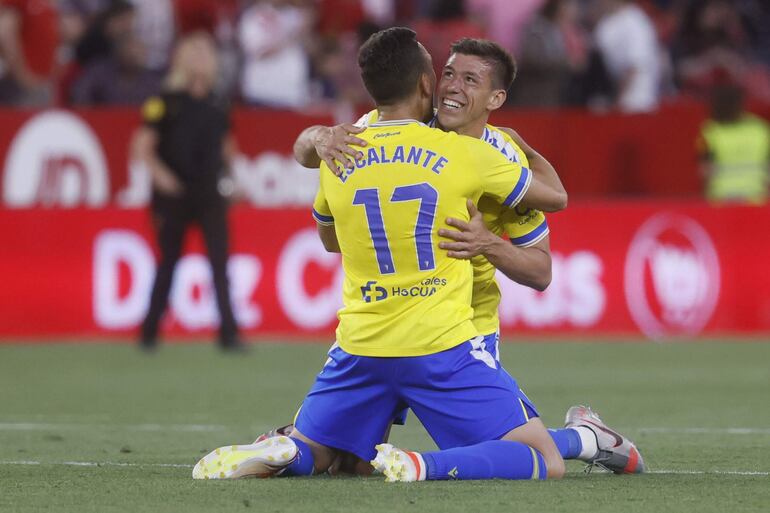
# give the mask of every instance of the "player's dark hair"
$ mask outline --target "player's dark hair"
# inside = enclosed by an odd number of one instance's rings
[[[422,74],[428,72],[427,59],[421,50],[414,31],[403,27],[394,27],[377,32],[369,37],[361,47],[358,54],[358,62],[365,87],[377,105],[388,105],[403,99],[413,93]]]
[[[459,54],[476,56],[481,58],[492,66],[493,70],[492,80],[495,88],[508,90],[511,86],[515,78],[517,71],[516,62],[511,54],[498,44],[490,40],[470,38],[463,38],[452,43],[450,54]]]

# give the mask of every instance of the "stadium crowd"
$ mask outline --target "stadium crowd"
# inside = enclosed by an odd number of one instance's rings
[[[600,110],[617,109],[629,112],[649,112],[670,97],[706,97],[715,85],[729,83],[740,85],[751,99],[770,102],[770,3],[757,0],[0,0],[0,104],[39,107],[53,105],[136,105],[160,89],[175,39],[200,29],[215,36],[222,64],[217,89],[237,102],[255,106],[295,109],[346,109],[368,101],[354,63],[358,46],[373,32],[387,26],[406,25],[414,28],[438,64],[444,62],[450,42],[462,36],[493,38],[514,53],[520,71],[508,105],[546,107],[582,105]]]

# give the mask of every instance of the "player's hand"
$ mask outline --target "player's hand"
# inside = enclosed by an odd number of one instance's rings
[[[155,188],[161,193],[168,196],[181,196],[184,191],[184,186],[180,180],[170,172],[163,172],[153,175],[153,180]]]
[[[453,218],[447,218],[446,223],[457,230],[439,229],[438,234],[453,241],[449,242],[443,241],[439,243],[439,248],[447,250],[448,257],[460,259],[468,259],[485,253],[492,243],[496,242],[497,236],[488,230],[484,224],[482,214],[478,210],[472,200],[467,200],[467,206],[471,219],[467,222]]]
[[[336,176],[340,176],[344,170],[353,166],[354,161],[363,157],[363,153],[353,146],[364,147],[369,143],[353,135],[364,131],[366,127],[358,127],[351,123],[345,123],[320,131],[315,140],[314,144],[317,154]]]

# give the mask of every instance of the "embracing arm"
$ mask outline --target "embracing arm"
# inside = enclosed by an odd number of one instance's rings
[[[318,168],[323,160],[336,175],[341,174],[342,170],[335,161],[348,165],[352,165],[351,159],[360,158],[360,151],[350,145],[367,146],[366,141],[353,136],[363,131],[366,127],[358,127],[350,123],[330,127],[315,125],[302,131],[295,141],[293,149],[295,160],[303,166],[310,168]]]
[[[487,249],[483,254],[491,264],[513,281],[522,285],[541,291],[545,290],[549,285],[552,277],[551,268],[551,259],[548,235],[543,240],[532,246],[524,248],[515,246],[505,239],[497,237],[498,241]]]
[[[488,230],[484,224],[482,215],[471,200],[468,200],[468,209],[471,217],[468,223],[451,217],[446,222],[457,230],[439,229],[439,235],[451,239],[452,242],[443,241],[439,243],[439,248],[448,250],[447,255],[452,258],[467,259],[480,255],[484,256],[491,264],[502,272],[510,279],[522,285],[541,291],[546,289],[551,281],[551,260],[548,236],[536,244],[525,248],[515,246],[508,240],[500,237]]]
[[[528,145],[518,133],[507,127],[499,128],[509,135],[523,151],[528,159],[533,176],[533,180],[531,188],[535,186],[535,191],[532,197],[525,197],[524,203],[530,207],[549,212],[555,212],[566,208],[568,198],[567,193],[555,169],[549,161]]]

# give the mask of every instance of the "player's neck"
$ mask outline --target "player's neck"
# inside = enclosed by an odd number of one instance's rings
[[[481,118],[460,127],[455,128],[451,130],[456,132],[461,135],[477,138],[481,138],[485,127],[487,122],[487,118]],[[444,130],[450,130],[442,126],[438,123],[440,128]]]
[[[391,121],[409,119],[419,120],[422,116],[421,110],[418,106],[414,105],[410,102],[406,102],[397,104],[385,106],[377,106],[379,121]]]

